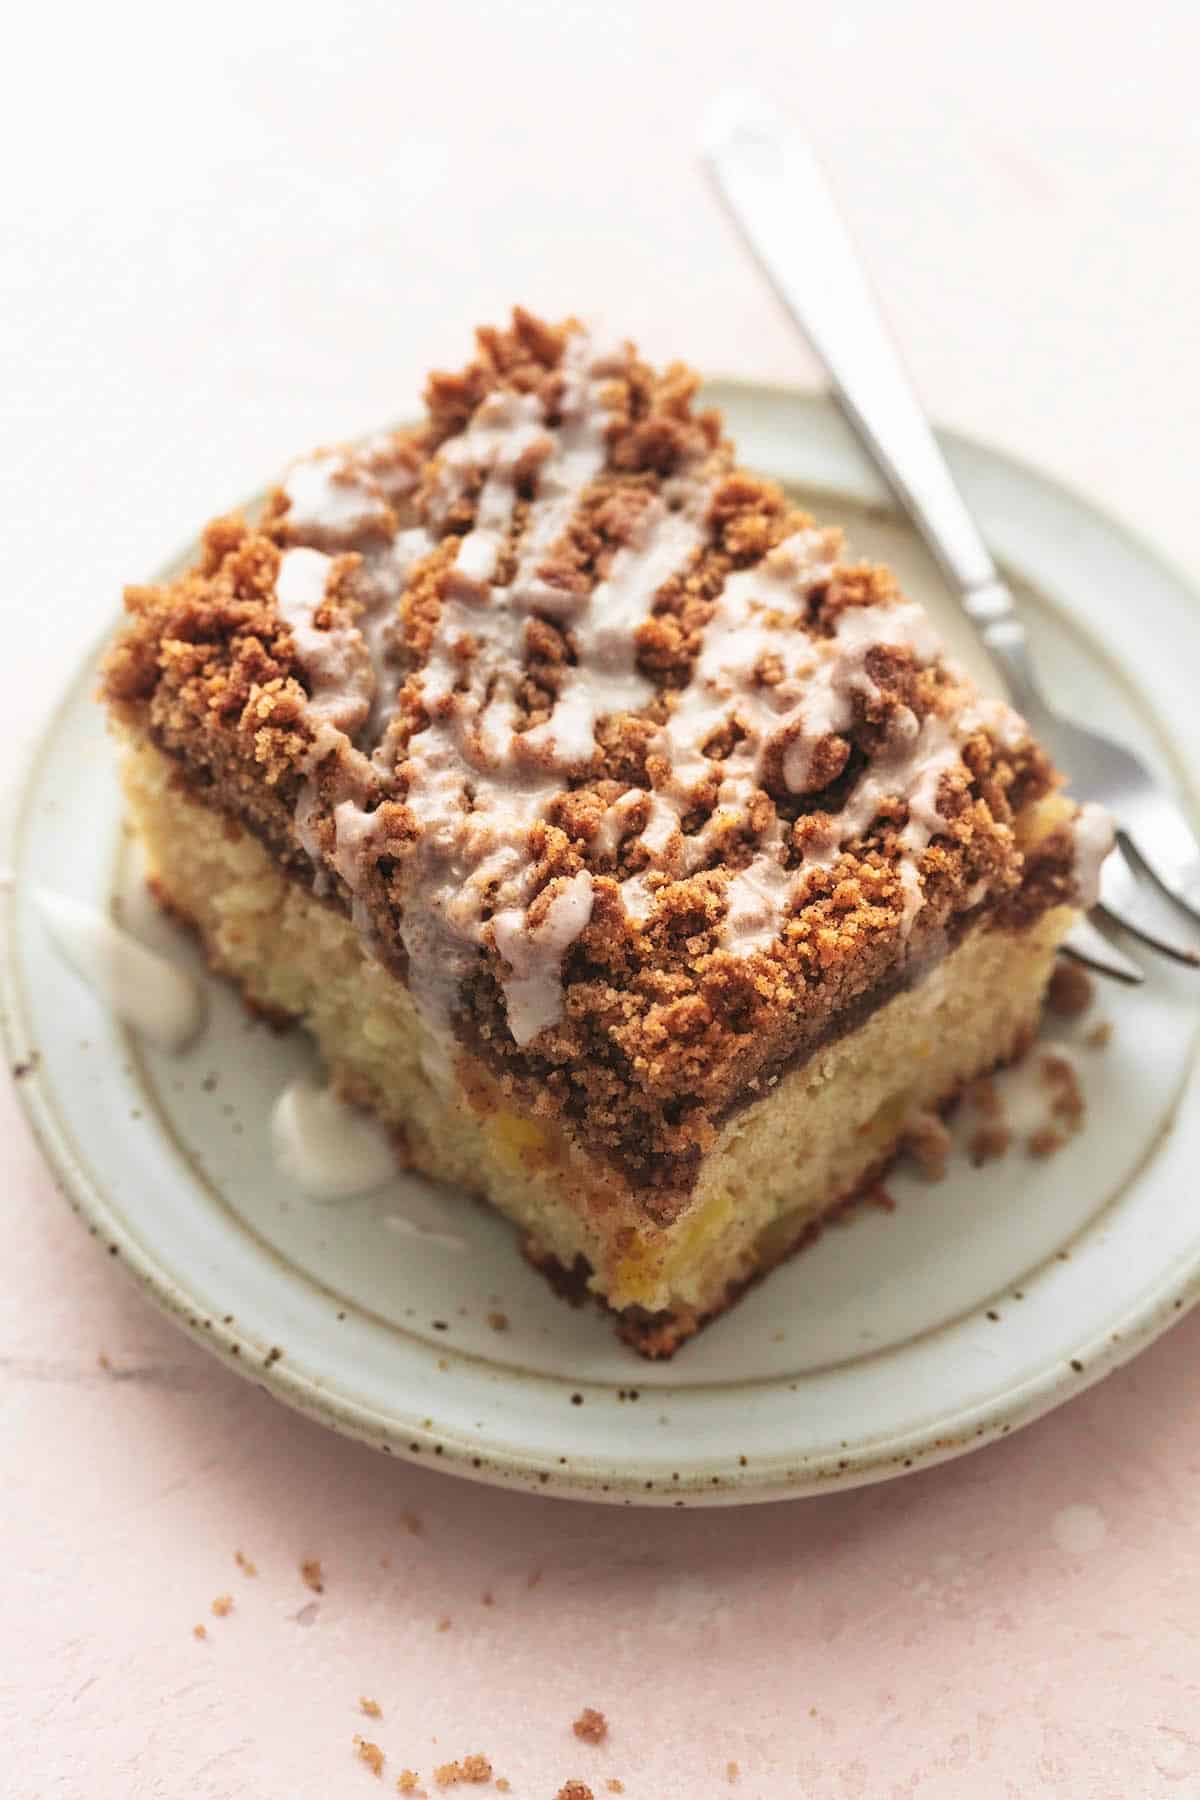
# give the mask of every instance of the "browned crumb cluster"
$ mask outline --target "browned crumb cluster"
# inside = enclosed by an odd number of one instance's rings
[[[1090,1006],[1094,998],[1094,983],[1086,970],[1079,964],[1061,955],[1055,966],[1047,992],[1047,1003],[1050,1010],[1059,1016],[1070,1019],[1081,1016]]]
[[[359,1706],[362,1713],[367,1717],[378,1718],[382,1716],[382,1709],[378,1701],[367,1697],[360,1697]]]
[[[234,1552],[235,1563],[246,1576],[251,1578],[257,1576],[257,1567],[240,1549]]]
[[[207,1627],[202,1623],[198,1623],[193,1628],[193,1634],[197,1639],[202,1640],[207,1639]]]
[[[367,1766],[376,1777],[382,1777],[385,1760],[384,1754],[379,1745],[356,1734],[353,1740],[356,1754]]]
[[[324,1590],[324,1582],[321,1563],[318,1559],[306,1559],[300,1563],[300,1571],[302,1579],[307,1587],[317,1594],[322,1594]]]
[[[586,1706],[573,1722],[572,1729],[575,1736],[584,1741],[594,1744],[600,1744],[606,1738],[608,1729],[605,1714],[590,1706]]]
[[[403,1794],[418,1795],[425,1791],[421,1789],[419,1775],[413,1770],[406,1768],[398,1776],[396,1785],[399,1792]]]
[[[708,864],[689,873],[667,866],[646,871],[654,907],[642,931],[630,927],[617,883],[647,865],[636,807],[615,847],[600,822],[617,797],[656,786],[655,735],[688,680],[723,584],[808,523],[778,487],[737,469],[716,415],[695,409],[696,375],[678,365],[658,372],[636,358],[608,386],[607,464],[538,573],[563,591],[588,592],[636,530],[643,509],[686,460],[714,483],[705,541],[689,569],[662,585],[636,635],[637,667],[655,686],[648,706],[602,720],[592,764],[566,784],[534,831],[535,887],[586,868],[594,877],[592,921],[565,955],[563,1019],[522,1050],[508,1031],[496,946],[486,942],[459,995],[459,1031],[492,1077],[496,1102],[508,1095],[563,1120],[567,1130],[632,1186],[654,1219],[675,1214],[724,1113],[895,990],[898,966],[942,953],[983,908],[1014,927],[1074,895],[1070,835],[1061,829],[1024,859],[1013,834],[1014,815],[1052,789],[1055,774],[1031,740],[1007,747],[981,727],[963,746],[963,771],[944,775],[937,802],[945,826],[921,858],[925,902],[906,944],[898,839],[907,814],[891,801],[830,868],[815,867],[808,889],[772,945],[742,958],[720,946],[729,876],[749,861],[755,844],[742,827],[714,833]],[[481,330],[477,357],[461,372],[430,377],[427,423],[345,456],[387,496],[356,535],[302,530],[290,521],[288,495],[277,489],[256,528],[230,517],[209,526],[198,565],[172,584],[127,591],[128,624],[107,658],[103,690],[116,717],[176,761],[182,782],[261,839],[297,880],[333,882],[332,900],[349,909],[350,893],[330,863],[318,870],[295,834],[294,813],[314,745],[304,667],[275,593],[281,550],[306,541],[340,558],[317,623],[327,628],[356,618],[373,555],[400,530],[420,522],[438,541],[413,572],[395,620],[398,708],[383,745],[349,743],[379,825],[373,862],[359,896],[376,941],[399,976],[407,966],[400,932],[419,823],[406,805],[409,740],[427,724],[419,677],[445,598],[447,571],[474,520],[480,480],[436,518],[429,507],[438,450],[495,389],[538,395],[553,419],[568,326],[551,326],[518,309],[508,330]],[[777,824],[794,868],[883,744],[901,707],[918,716],[954,715],[970,697],[944,663],[921,668],[906,648],[876,646],[851,727],[819,749],[806,793],[791,792],[769,757],[752,814],[755,832]],[[569,631],[539,613],[529,623],[518,711],[527,725],[545,720],[573,654]],[[886,570],[838,561],[802,626],[816,642],[850,609],[892,603],[897,590]],[[693,835],[715,812],[727,742],[705,744],[712,770],[683,829]],[[317,779],[319,860],[328,864],[338,754],[326,757]],[[520,500],[497,580],[509,578],[537,469],[518,470]],[[769,656],[756,674],[765,689],[781,678]]]
[[[222,1594],[213,1599],[211,1606],[212,1613],[218,1617],[226,1617],[233,1609],[234,1602],[229,1594]]]
[[[502,1332],[508,1330],[509,1322],[507,1315],[500,1311],[492,1311],[487,1314],[487,1322],[490,1328],[497,1332]]]
[[[577,1779],[570,1779],[561,1787],[555,1800],[594,1800],[594,1796],[590,1787],[582,1781]]]
[[[458,1760],[448,1762],[434,1769],[434,1780],[439,1787],[444,1788],[461,1784],[482,1785],[491,1781],[493,1772],[491,1762],[483,1754],[475,1753]]]

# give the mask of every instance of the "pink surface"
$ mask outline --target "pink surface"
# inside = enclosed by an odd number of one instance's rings
[[[551,1800],[564,1780],[621,1778],[632,1800],[693,1800],[726,1792],[768,1797],[1132,1796],[1200,1793],[1200,1539],[1195,1504],[1200,1428],[1192,1381],[1200,1319],[1189,1319],[1130,1367],[1054,1416],[976,1457],[869,1491],[740,1512],[646,1514],[499,1494],[378,1457],[293,1416],[180,1337],[96,1249],[53,1191],[4,1096],[6,1274],[0,1378],[7,1473],[0,1500],[8,1656],[0,1722],[5,1796],[188,1796],[190,1800],[315,1800],[390,1790],[397,1775],[482,1750],[521,1800]],[[607,1713],[611,1737],[601,1748],[575,1741],[569,1723],[587,1703]],[[384,1784],[353,1759],[359,1730],[387,1753]],[[326,1591],[313,1595],[299,1569],[318,1557]],[[380,1702],[381,1720],[357,1713],[362,1695]],[[209,1610],[223,1592],[235,1601],[227,1618]],[[239,1548],[258,1568],[250,1579],[233,1562]]]
[[[1111,0],[962,5],[955,0],[745,0],[504,0],[504,4],[275,0],[173,8],[131,1],[88,9],[27,8],[6,46],[0,132],[12,178],[0,196],[6,418],[3,702],[6,746],[26,742],[126,580],[151,570],[208,515],[306,446],[404,413],[427,361],[459,358],[470,325],[520,298],[552,310],[592,307],[648,345],[715,371],[803,382],[812,369],[731,239],[693,166],[698,110],[724,82],[765,83],[811,123],[933,413],[1040,463],[1122,512],[1194,573],[1199,147],[1194,125],[1200,11],[1188,0],[1131,11]],[[741,1513],[642,1515],[498,1495],[378,1458],[286,1413],[160,1321],[57,1199],[8,1094],[0,1095],[3,1664],[0,1673],[0,1797],[10,1800],[371,1800],[400,1772],[483,1750],[520,1800],[551,1800],[566,1777],[622,1779],[632,1800],[1140,1799],[1200,1795],[1200,1428],[1195,1317],[1101,1387],[996,1449],[884,1488]],[[612,1739],[599,1750],[573,1739],[569,1723],[585,1703],[607,1712]],[[359,1729],[388,1754],[383,1782],[352,1757]],[[320,1598],[298,1573],[315,1556],[326,1573]]]

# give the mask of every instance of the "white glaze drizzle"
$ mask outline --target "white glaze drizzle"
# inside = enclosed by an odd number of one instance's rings
[[[368,1115],[347,1105],[331,1090],[301,1076],[282,1090],[272,1108],[270,1127],[273,1153],[278,1167],[309,1197],[325,1200],[345,1198],[376,1189],[397,1175],[396,1153],[383,1128]]]
[[[169,1050],[180,1051],[197,1035],[204,1018],[203,994],[199,983],[164,957],[148,949],[93,906],[67,896],[42,890],[35,899],[57,951],[112,1012],[140,1035]]]
[[[922,666],[939,656],[942,641],[923,609],[907,601],[845,608],[829,639],[813,639],[804,628],[808,598],[831,577],[841,537],[835,531],[805,530],[784,541],[755,568],[729,576],[711,617],[690,684],[682,691],[662,734],[661,749],[673,773],[663,794],[681,818],[694,803],[695,790],[714,768],[703,748],[725,725],[736,723],[739,741],[722,762],[716,808],[701,830],[683,841],[683,868],[705,867],[728,834],[743,829],[762,784],[766,755],[782,746],[783,777],[792,791],[805,792],[820,744],[853,725],[856,697],[874,698],[879,692],[866,667],[874,648],[902,647]],[[942,777],[958,765],[961,746],[981,724],[1015,742],[1025,735],[1025,725],[1000,702],[981,702],[946,718],[931,714],[922,723],[906,706],[895,710],[887,745],[858,780],[841,811],[829,816],[820,838],[809,842],[799,869],[786,869],[784,833],[774,809],[749,863],[729,878],[721,942],[735,954],[746,955],[769,946],[805,890],[815,868],[832,866],[845,847],[866,832],[884,801],[897,797],[908,805],[908,821],[900,833],[899,876],[905,896],[901,924],[906,934],[924,901],[918,861],[944,823],[937,802]],[[640,874],[623,883],[631,915],[646,916],[646,883]],[[759,678],[768,656],[782,665],[782,678],[769,684]]]
[[[319,542],[328,547],[356,547],[361,534],[372,529],[387,532],[395,521],[384,487],[370,465],[372,450],[369,446],[364,453],[338,449],[318,452],[295,462],[286,473],[280,486],[289,503],[286,519],[289,534],[299,542]]]
[[[409,985],[429,1018],[445,1024],[459,981],[487,937],[489,911],[493,941],[511,970],[502,980],[510,1029],[522,1045],[561,1016],[561,959],[592,915],[592,876],[582,870],[553,893],[545,918],[531,930],[525,920],[535,868],[529,833],[570,772],[591,762],[599,718],[646,704],[654,689],[635,669],[634,633],[663,583],[686,566],[699,543],[707,492],[696,483],[681,485],[682,511],[673,514],[661,500],[647,508],[632,541],[616,552],[607,578],[588,595],[566,594],[543,579],[537,565],[561,536],[587,486],[603,469],[605,456],[604,382],[617,365],[581,332],[570,338],[561,364],[560,424],[551,429],[531,396],[496,393],[483,402],[464,434],[443,450],[433,500],[434,515],[448,513],[469,469],[486,469],[473,528],[460,547],[421,684],[429,724],[408,745],[406,803],[423,828],[402,931],[409,956]],[[525,619],[534,607],[571,629],[575,653],[547,722],[524,732],[516,730],[516,690],[522,677]],[[538,482],[508,588],[490,584],[517,503],[513,471],[532,449],[539,454]]]
[[[1104,861],[1113,847],[1115,834],[1112,818],[1102,806],[1089,802],[1081,806],[1073,822],[1073,833],[1077,902],[1083,910],[1090,910],[1099,899],[1101,869]]]
[[[597,724],[611,713],[643,709],[656,690],[636,667],[637,631],[663,584],[686,569],[705,540],[711,491],[690,466],[653,496],[591,594],[557,586],[541,569],[606,460],[605,379],[627,366],[628,352],[601,354],[586,333],[571,333],[561,362],[553,425],[537,395],[496,390],[485,398],[463,431],[442,445],[427,482],[427,516],[436,529],[475,484],[474,518],[444,584],[440,614],[420,680],[429,724],[406,747],[405,799],[421,830],[407,872],[408,899],[402,926],[411,986],[429,1024],[445,1036],[460,980],[490,940],[508,965],[502,984],[514,1038],[524,1044],[561,1016],[561,957],[591,919],[594,886],[588,871],[558,881],[529,928],[535,868],[529,835],[570,776],[585,772],[595,753]],[[902,647],[921,667],[942,656],[940,638],[922,608],[902,601],[843,608],[829,638],[815,638],[806,627],[808,598],[831,577],[841,541],[838,533],[808,529],[727,580],[707,626],[690,683],[677,695],[654,748],[668,772],[657,792],[630,791],[608,808],[595,845],[612,856],[631,827],[650,865],[620,883],[627,917],[639,924],[654,910],[654,874],[680,875],[722,862],[726,840],[749,833],[770,756],[794,793],[821,785],[820,747],[853,727],[860,702],[879,697],[867,663],[875,648]],[[793,871],[786,868],[784,827],[772,806],[748,864],[728,878],[722,943],[741,956],[771,944],[818,868],[829,868],[892,799],[908,807],[898,838],[905,932],[924,903],[920,858],[946,822],[940,811],[941,780],[961,767],[962,744],[981,725],[1008,750],[1028,737],[1024,722],[1001,702],[979,700],[947,717],[893,708],[886,743]],[[365,734],[380,772],[392,773],[385,728],[397,685],[382,676],[398,604],[414,564],[436,541],[423,526],[377,542],[382,510],[414,485],[408,467],[386,488],[386,443],[379,470],[325,452],[314,470],[290,477],[291,521],[324,544],[357,542],[366,558],[359,588],[369,610],[343,634],[364,646],[296,644],[309,666],[317,766],[337,734],[336,658],[347,657],[352,673],[340,700],[352,721],[362,704],[353,676],[375,671]],[[375,822],[363,810],[362,784],[347,745],[338,759],[350,772],[335,785],[333,866],[351,891],[355,919],[371,935],[361,887],[374,854]],[[560,624],[572,648],[548,720],[518,730],[527,620],[534,611]],[[734,749],[721,761],[717,806],[700,830],[685,838],[681,824],[715,766],[705,746],[730,723],[736,726]],[[511,536],[522,477],[534,486],[510,581],[494,582]],[[1099,828],[1077,826],[1081,868]]]

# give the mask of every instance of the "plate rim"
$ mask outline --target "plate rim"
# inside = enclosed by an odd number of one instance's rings
[[[23,754],[6,809],[4,854],[14,879],[0,885],[0,927],[5,947],[0,963],[0,1038],[13,1068],[33,1057],[33,1067],[12,1082],[34,1139],[59,1193],[162,1312],[232,1368],[310,1418],[380,1450],[488,1484],[552,1496],[630,1505],[727,1505],[774,1501],[871,1483],[951,1459],[1028,1424],[1122,1366],[1200,1301],[1200,1251],[1166,1272],[1106,1326],[1101,1342],[1079,1345],[1082,1370],[1055,1362],[986,1400],[856,1452],[848,1444],[845,1458],[815,1457],[791,1471],[757,1456],[732,1479],[711,1475],[712,1464],[694,1459],[677,1485],[647,1493],[641,1475],[578,1456],[566,1470],[515,1446],[484,1448],[444,1428],[414,1424],[401,1426],[362,1397],[328,1390],[283,1359],[270,1361],[268,1346],[246,1327],[208,1316],[110,1203],[61,1116],[35,1053],[14,927],[20,858],[37,770],[59,719],[75,704],[78,686],[113,632],[111,621],[86,650]],[[960,431],[937,430],[942,445],[987,459],[1054,493],[1125,543],[1178,589],[1194,593],[1191,578],[1117,516],[1030,461]],[[801,403],[841,420],[831,396],[819,389],[713,375],[704,389]],[[1123,1188],[1067,1242],[1093,1232],[1122,1197]],[[194,549],[195,539],[151,579],[164,580]],[[1186,1078],[1165,1130],[1172,1129],[1189,1098]],[[1164,1132],[1149,1143],[1139,1171],[1155,1157]]]

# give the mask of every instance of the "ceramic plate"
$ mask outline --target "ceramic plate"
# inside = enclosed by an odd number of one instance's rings
[[[977,1173],[959,1156],[939,1186],[898,1174],[893,1213],[864,1208],[759,1287],[668,1365],[645,1365],[619,1344],[598,1312],[569,1310],[522,1262],[509,1227],[477,1206],[402,1176],[370,1196],[321,1206],[298,1195],[272,1165],[268,1121],[272,1098],[313,1057],[300,1034],[280,1038],[249,1022],[231,992],[208,979],[208,1028],[184,1056],[161,1054],[130,1038],[52,951],[32,895],[40,887],[118,907],[127,925],[183,963],[198,964],[191,946],[148,906],[121,824],[115,777],[89,663],[63,701],[30,770],[13,851],[5,1003],[12,1060],[34,1065],[18,1085],[64,1193],[102,1246],[199,1340],[304,1412],[383,1449],[484,1480],[568,1496],[648,1504],[712,1504],[777,1498],[879,1479],[976,1447],[1066,1400],[1157,1335],[1200,1293],[1200,1211],[1195,1204],[1200,1112],[1195,1066],[1196,986],[1157,963],[1138,992],[1105,985],[1093,1015],[1113,1023],[1110,1047],[1076,1052],[1089,1105],[1088,1128],[1045,1164],[1016,1151]],[[1014,579],[1050,691],[1081,719],[1102,719],[1183,786],[1200,771],[1200,709],[1194,704],[1200,619],[1187,588],[1120,528],[1047,480],[984,449],[949,438],[946,448],[990,541]],[[719,383],[712,389],[749,464],[780,478],[824,515],[845,523],[858,550],[890,560],[967,660],[980,663],[932,567],[895,514],[829,402],[810,395]],[[466,1248],[411,1234],[414,1211]]]

